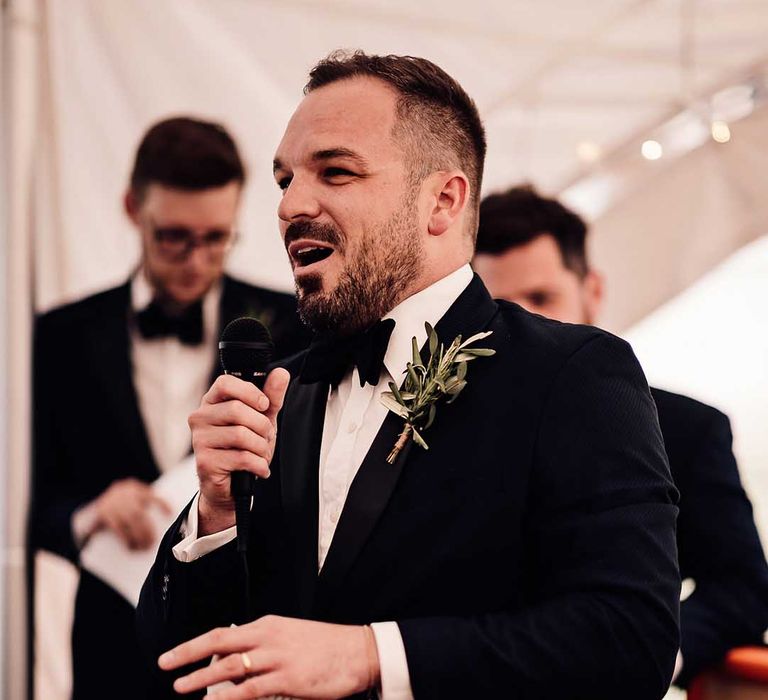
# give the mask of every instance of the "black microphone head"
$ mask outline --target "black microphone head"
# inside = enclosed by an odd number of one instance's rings
[[[268,330],[263,324],[254,318],[246,317],[241,317],[230,322],[223,331],[219,345],[221,365],[225,372],[255,383],[261,384],[274,354],[274,345]]]

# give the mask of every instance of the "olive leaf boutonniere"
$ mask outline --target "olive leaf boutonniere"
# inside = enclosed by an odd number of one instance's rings
[[[405,420],[405,425],[386,461],[392,465],[403,448],[411,438],[425,450],[429,448],[421,433],[434,423],[437,410],[437,402],[443,399],[449,404],[454,402],[466,385],[467,363],[479,357],[487,357],[496,354],[494,349],[468,347],[474,343],[491,335],[492,331],[479,333],[463,341],[461,336],[456,337],[446,351],[430,323],[425,323],[428,339],[429,359],[424,362],[419,351],[416,338],[412,339],[413,360],[407,364],[406,377],[401,389],[393,382],[389,383],[390,391],[382,393],[381,401],[386,408]]]

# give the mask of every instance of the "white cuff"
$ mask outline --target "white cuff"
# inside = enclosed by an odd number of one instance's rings
[[[97,513],[95,501],[92,501],[75,510],[71,518],[71,527],[74,541],[78,549],[82,549],[90,537],[97,529],[98,514]]]
[[[682,669],[683,663],[683,658],[680,650],[679,649],[676,658],[675,665],[673,673],[672,682],[674,683],[678,677]]]
[[[371,624],[377,647],[380,669],[381,687],[380,700],[413,700],[406,654],[400,631],[396,622],[382,622]]]
[[[179,561],[186,563],[192,562],[230,542],[236,538],[236,525],[222,531],[198,538],[198,511],[199,491],[191,505],[186,518],[180,528],[183,538],[172,550],[175,558]]]

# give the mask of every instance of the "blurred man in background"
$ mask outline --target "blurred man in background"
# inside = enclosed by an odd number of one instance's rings
[[[96,531],[111,529],[130,549],[146,549],[157,544],[148,510],[165,507],[148,484],[177,465],[191,450],[187,419],[218,372],[217,340],[224,325],[243,314],[258,317],[271,328],[278,358],[301,350],[308,338],[297,317],[294,297],[255,287],[223,274],[224,264],[235,241],[238,208],[246,174],[234,141],[221,125],[185,118],[174,118],[157,123],[146,133],[139,147],[125,199],[125,209],[141,240],[141,262],[126,283],[43,315],[37,322],[35,358],[34,493],[30,532],[33,547],[48,549],[78,564],[81,549]],[[142,668],[136,648],[133,605],[88,571],[82,569],[76,601],[73,634],[73,697],[77,700],[103,697],[103,679],[120,680],[110,698],[145,698]]]
[[[698,673],[718,661],[734,646],[759,642],[768,624],[768,570],[754,522],[750,503],[742,487],[731,446],[732,437],[728,418],[716,409],[683,396],[652,388],[672,474],[681,493],[677,535],[681,576],[695,581],[695,591],[681,605],[682,640],[675,683],[683,688]],[[577,215],[558,202],[541,196],[530,186],[521,186],[486,198],[481,205],[477,247],[473,265],[494,297],[514,302],[532,312],[568,323],[593,324],[599,315],[604,289],[603,277],[589,265],[586,249],[587,226]]]

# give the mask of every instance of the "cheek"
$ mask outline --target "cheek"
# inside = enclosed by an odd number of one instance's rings
[[[174,266],[163,258],[155,254],[147,254],[144,259],[145,265],[152,275],[158,278],[164,279],[172,277]]]
[[[584,311],[582,306],[580,297],[576,295],[565,296],[557,303],[558,309],[553,315],[554,318],[569,323],[574,323],[579,324],[584,323]]]

